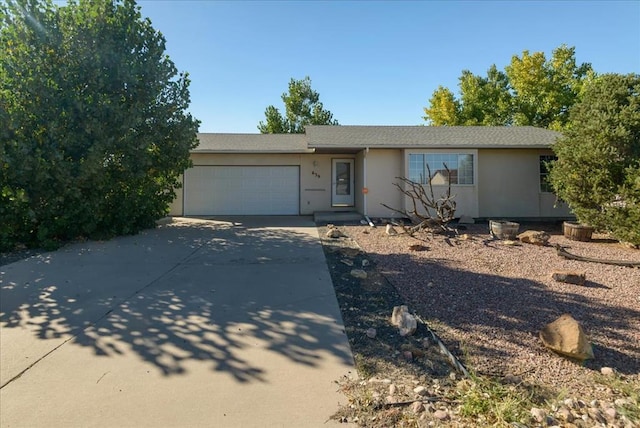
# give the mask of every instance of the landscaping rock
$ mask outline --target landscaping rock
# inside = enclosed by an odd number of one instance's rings
[[[539,408],[533,407],[535,408],[531,408],[530,412],[532,416],[536,421],[540,423],[546,420],[547,416],[546,412],[543,410]]]
[[[549,234],[543,231],[528,230],[516,236],[521,242],[526,243],[542,246],[546,246],[550,238]]]
[[[418,414],[424,412],[425,410],[423,403],[419,402],[413,402],[411,406],[411,411],[416,414]]]
[[[607,407],[604,412],[606,417],[609,419],[616,419],[617,417],[617,413],[616,409],[612,407]]]
[[[543,328],[540,332],[540,337],[544,345],[548,348],[563,355],[580,360],[592,359],[594,356],[591,344],[587,336],[578,322],[569,314],[565,314]]]
[[[427,394],[427,388],[423,386],[418,386],[413,389],[413,392],[418,395],[423,396]]]
[[[374,328],[370,328],[366,330],[366,336],[372,339],[376,337],[377,335],[377,330]]]
[[[561,406],[556,413],[557,416],[563,420],[567,422],[572,422],[575,418],[568,407],[564,406]]]
[[[408,351],[411,353],[413,357],[417,358],[421,358],[425,356],[425,353],[423,349],[420,349],[412,345],[404,344],[401,347],[403,351]]]
[[[586,273],[582,272],[568,271],[554,271],[552,274],[552,278],[557,281],[567,283],[579,285],[584,285],[586,278]]]
[[[417,321],[414,316],[409,313],[407,305],[403,305],[394,307],[391,319],[392,324],[398,327],[401,336],[406,336],[411,335],[416,332],[417,326]]]
[[[348,259],[341,259],[340,262],[348,266],[353,266],[353,264],[354,264],[352,260]]]
[[[334,239],[340,238],[345,236],[344,235],[341,231],[334,227],[335,228],[329,228],[326,233],[326,237]]]
[[[600,370],[601,374],[605,376],[611,376],[615,375],[615,371],[610,367],[602,367]]]
[[[397,235],[398,233],[394,227],[390,224],[387,224],[386,227],[386,234],[392,236]]]
[[[367,277],[367,272],[363,271],[365,270],[357,269],[353,269],[352,271],[351,269],[350,275],[356,278],[361,279],[366,279]]]
[[[435,418],[441,421],[444,421],[449,419],[449,415],[446,411],[442,410],[436,410],[433,415]]]

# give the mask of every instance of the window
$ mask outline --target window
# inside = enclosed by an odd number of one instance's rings
[[[433,185],[443,185],[452,184],[473,184],[473,155],[469,154],[457,154],[435,153],[431,154],[409,154],[409,180],[423,184],[428,184],[427,176],[429,170],[431,174],[430,181]],[[448,175],[445,166],[450,170]]]
[[[551,185],[548,180],[548,175],[549,171],[548,167],[548,163],[555,161],[558,157],[551,155],[541,155],[539,163],[540,185],[540,192],[547,192],[552,193],[553,189]]]

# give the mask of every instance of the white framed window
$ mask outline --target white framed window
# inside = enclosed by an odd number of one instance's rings
[[[423,154],[409,154],[409,179],[420,184],[445,185],[451,184],[458,185],[474,185],[474,163],[473,154],[461,153],[425,153]]]

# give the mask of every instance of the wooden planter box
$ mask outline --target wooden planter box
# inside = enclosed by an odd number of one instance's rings
[[[563,233],[566,238],[577,241],[590,241],[595,228],[575,222],[569,222],[565,221],[563,224]]]
[[[499,220],[490,220],[490,233],[499,239],[506,240],[514,240],[518,233],[519,227],[519,223],[507,221]]]

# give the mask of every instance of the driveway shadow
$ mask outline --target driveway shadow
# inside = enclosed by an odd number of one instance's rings
[[[189,362],[200,361],[216,372],[224,372],[239,382],[265,382],[265,367],[255,360],[256,352],[271,352],[296,364],[317,367],[328,355],[348,367],[353,363],[321,247],[315,237],[292,229],[253,227],[249,223],[191,220],[159,227],[136,236],[119,238],[110,241],[75,244],[53,253],[45,253],[23,261],[0,267],[0,325],[7,338],[2,354],[24,352],[36,341],[51,341],[48,352],[64,343],[91,348],[97,357],[109,357],[132,353],[167,376],[186,373]],[[28,369],[28,365],[45,356],[46,352],[40,351],[24,363],[3,368],[2,387]],[[20,338],[21,344],[10,343],[9,336]]]

